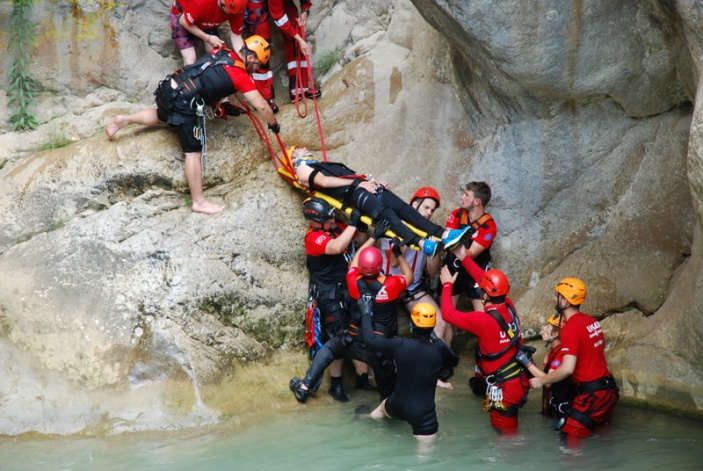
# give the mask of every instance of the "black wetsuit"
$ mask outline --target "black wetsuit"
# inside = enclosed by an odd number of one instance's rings
[[[414,329],[413,338],[386,338],[373,332],[371,310],[363,299],[359,304],[363,319],[363,338],[368,348],[394,359],[397,373],[395,390],[386,401],[385,410],[393,418],[408,422],[412,427],[414,435],[433,435],[439,430],[435,406],[435,391],[442,369],[446,367],[455,367],[458,363],[458,357],[442,340],[432,335],[432,329]]]
[[[374,194],[370,193],[362,188],[352,186],[336,188],[314,188],[314,175],[318,172],[325,176],[346,177],[354,178],[357,173],[340,163],[329,162],[307,163],[315,171],[311,175],[312,182],[307,182],[312,190],[318,190],[354,208],[358,209],[375,220],[384,219],[388,221],[391,229],[408,245],[417,245],[420,239],[403,221],[426,233],[430,236],[436,236],[441,238],[444,231],[442,227],[431,222],[418,213],[415,209],[389,190],[384,189]]]
[[[365,363],[372,368],[378,391],[382,399],[386,398],[392,393],[394,385],[394,372],[389,362],[366,348],[356,327],[352,325],[348,331],[339,334],[326,342],[322,348],[316,353],[312,363],[306,372],[303,382],[308,389],[314,392],[318,390],[325,370],[334,360],[343,358],[357,360]]]

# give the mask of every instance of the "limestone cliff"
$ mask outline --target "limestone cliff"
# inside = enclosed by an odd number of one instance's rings
[[[703,147],[699,95],[702,49],[701,10],[694,2],[654,0],[496,2],[492,1],[392,0],[316,3],[308,27],[316,58],[337,50],[338,63],[320,80],[324,93],[319,105],[330,158],[392,181],[396,193],[407,198],[418,186],[433,185],[443,196],[438,223],[459,203],[460,187],[470,180],[487,180],[495,192],[489,208],[500,228],[494,251],[495,265],[508,273],[525,327],[533,334],[551,313],[553,284],[563,276],[580,276],[590,289],[584,310],[602,319],[609,342],[609,360],[625,396],[693,411],[703,409],[703,312],[700,220],[703,215]],[[0,351],[7,360],[0,373],[0,433],[93,433],[175,427],[217,420],[225,408],[221,402],[204,400],[213,412],[201,416],[189,409],[196,399],[174,408],[173,385],[196,381],[214,388],[230,382],[242,363],[266,364],[272,352],[301,345],[301,316],[307,288],[298,193],[276,176],[266,151],[245,116],[211,123],[205,182],[209,197],[228,206],[223,215],[211,216],[190,213],[177,140],[168,129],[126,128],[110,143],[100,129],[112,116],[150,106],[156,82],[180,65],[168,27],[169,1],[135,2],[41,2],[33,19],[40,27],[31,65],[42,87],[38,132],[17,134],[0,122],[0,313]],[[304,120],[280,98],[283,140],[320,149],[312,108]],[[273,55],[279,97],[285,97],[286,79],[280,50]],[[6,48],[10,5],[0,4],[0,48]],[[61,137],[75,142],[57,150],[36,149]],[[284,380],[269,394],[287,394]],[[3,55],[0,70],[9,69],[9,57]]]

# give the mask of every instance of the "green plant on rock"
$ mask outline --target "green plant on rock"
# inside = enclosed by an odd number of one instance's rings
[[[331,69],[340,58],[343,52],[341,48],[338,48],[333,50],[328,51],[323,54],[316,60],[314,64],[314,68],[315,76],[322,76],[331,70]]]
[[[11,15],[10,34],[8,45],[8,51],[12,57],[12,63],[8,75],[8,108],[12,110],[9,120],[13,130],[18,131],[32,130],[38,127],[35,115],[30,109],[35,103],[36,93],[36,82],[29,72],[29,53],[34,41],[34,25],[28,18],[33,8],[35,0],[12,0],[13,7]]]

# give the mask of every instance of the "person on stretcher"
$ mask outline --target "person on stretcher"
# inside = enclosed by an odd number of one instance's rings
[[[388,183],[384,181],[378,181],[370,175],[360,174],[341,163],[335,162],[326,162],[316,159],[308,149],[303,147],[294,147],[289,151],[291,160],[298,182],[317,196],[321,193],[337,200],[346,206],[359,210],[370,217],[373,221],[386,220],[392,230],[405,246],[418,247],[431,258],[437,253],[440,241],[448,249],[455,248],[469,228],[458,230],[447,230],[423,217],[418,211],[392,192]]]

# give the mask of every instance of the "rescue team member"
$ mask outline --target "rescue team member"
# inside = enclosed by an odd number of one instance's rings
[[[334,220],[335,209],[325,201],[318,198],[308,198],[303,205],[303,215],[309,225],[305,238],[306,263],[310,280],[310,288],[320,313],[320,321],[323,328],[322,337],[323,344],[345,332],[350,323],[350,300],[345,279],[349,264],[355,252],[354,238],[357,232],[357,227],[360,223],[359,217],[350,218],[349,225]],[[331,379],[331,386],[328,392],[334,399],[343,402],[348,400],[343,388],[342,377],[343,365],[345,356],[338,356],[335,360],[328,363]],[[354,364],[357,376],[358,386],[363,389],[371,389],[368,379],[368,367],[362,363],[355,360]]]
[[[307,68],[306,55],[310,55],[310,47],[300,34],[304,32],[312,3],[308,0],[301,0],[301,11],[299,16],[298,9],[292,0],[249,0],[247,4],[245,21],[248,34],[259,35],[270,41],[271,37],[270,17],[281,31],[281,37],[284,49],[291,99],[295,98],[293,91],[296,87],[296,77],[307,80]],[[262,67],[253,77],[261,94],[268,102],[274,112],[278,113],[278,107],[275,102],[273,71],[268,67]],[[304,90],[305,96],[309,98],[321,96],[321,92]]]
[[[204,195],[202,184],[202,153],[205,140],[203,114],[202,110],[208,103],[217,103],[222,99],[239,91],[259,112],[274,133],[280,132],[280,127],[270,108],[257,90],[249,74],[255,72],[263,63],[267,63],[270,57],[270,49],[268,43],[258,36],[252,36],[245,41],[245,45],[237,53],[224,49],[217,49],[201,58],[193,64],[178,70],[160,82],[155,92],[157,108],[145,109],[129,115],[118,115],[105,126],[108,139],[112,140],[119,129],[130,124],[139,124],[149,127],[167,124],[175,128],[182,148],[185,154],[185,177],[190,191],[192,202],[192,211],[213,214],[223,211],[224,207],[208,201]]]
[[[387,228],[385,221],[381,221],[376,227],[373,235],[362,245],[358,254],[352,262],[346,276],[350,297],[358,304],[359,300],[365,295],[371,298],[376,330],[381,332],[387,338],[397,337],[398,331],[398,310],[402,296],[413,281],[413,272],[404,257],[400,256],[399,245],[395,245],[395,249],[400,271],[400,275],[392,275],[386,276],[382,273],[383,259],[380,250],[374,246],[377,239]]]
[[[486,377],[487,389],[483,409],[490,413],[490,420],[493,427],[502,432],[514,432],[518,425],[518,409],[525,404],[529,388],[528,377],[523,367],[530,361],[521,349],[532,349],[521,345],[522,334],[516,308],[508,296],[510,289],[509,282],[505,274],[499,270],[493,269],[484,272],[468,254],[465,246],[461,245],[453,251],[472,278],[477,280],[484,304],[484,312],[461,312],[455,309],[452,297],[452,285],[458,277],[456,273],[452,274],[447,266],[443,267],[440,274],[442,285],[441,309],[445,320],[450,324],[474,334],[478,340],[478,366]]]
[[[406,288],[408,281],[412,282],[412,273],[407,263],[399,262],[404,275],[384,277],[380,274],[382,261],[379,250],[372,245],[387,229],[386,225],[379,223],[370,237],[354,256],[346,276],[350,296],[358,301],[361,292],[374,299],[373,304],[378,313],[377,328],[389,337],[395,336],[397,332],[397,314],[398,300]],[[353,321],[347,331],[342,332],[326,343],[316,354],[303,379],[294,376],[289,383],[289,387],[299,402],[305,402],[311,390],[315,392],[319,386],[324,369],[334,360],[342,358],[352,358],[365,362],[373,368],[379,392],[382,398],[388,397],[393,390],[394,384],[394,375],[387,361],[380,359],[366,349],[359,335],[360,318],[357,303],[353,303],[352,312]]]
[[[409,285],[405,295],[400,302],[407,311],[411,312],[413,307],[420,303],[427,303],[433,306],[436,312],[435,334],[444,340],[447,345],[451,345],[453,329],[442,319],[440,310],[431,293],[430,287],[424,275],[432,276],[438,274],[440,266],[440,257],[428,258],[422,251],[415,251],[403,246],[402,254],[413,271],[414,282]],[[410,205],[422,216],[429,220],[440,205],[440,194],[432,187],[422,187],[415,192],[410,200]],[[391,263],[391,254],[390,250],[392,239],[385,237],[381,239],[380,247],[384,260],[384,273],[398,274],[398,268]]]
[[[299,183],[312,191],[321,189],[328,195],[353,208],[358,209],[375,221],[385,219],[393,232],[400,237],[404,245],[414,245],[420,247],[428,256],[432,257],[437,253],[438,242],[430,237],[441,238],[445,247],[451,247],[459,243],[468,229],[447,231],[425,218],[391,191],[388,182],[377,181],[372,177],[359,174],[340,163],[319,161],[304,147],[294,147],[289,153]],[[422,238],[413,232],[404,222],[405,222],[428,234],[426,238]]]
[[[497,235],[497,226],[491,215],[485,209],[492,196],[491,189],[487,183],[472,181],[467,184],[464,192],[461,197],[461,207],[452,211],[447,219],[445,227],[449,229],[463,229],[470,226],[471,238],[464,242],[467,249],[467,253],[482,269],[488,270],[491,259],[490,248]],[[475,311],[482,311],[481,295],[476,286],[476,280],[471,278],[452,252],[448,252],[443,264],[449,266],[452,273],[459,272],[457,280],[453,286],[453,301],[456,306],[460,294],[464,292],[471,301]]]
[[[243,45],[242,33],[244,25],[244,15],[247,0],[175,0],[170,12],[170,24],[174,41],[183,58],[185,67],[196,61],[195,38],[203,40],[206,54],[214,49],[226,47],[225,43],[219,36],[218,27],[227,20],[230,25],[232,49],[239,50]]]
[[[592,317],[579,311],[586,296],[586,285],[578,278],[564,278],[555,288],[554,298],[556,311],[566,319],[560,334],[563,361],[559,367],[542,378],[536,377],[530,380],[531,388],[539,388],[545,385],[551,385],[570,376],[575,388],[575,395],[571,410],[561,431],[572,437],[587,437],[600,425],[606,424],[610,421],[614,407],[619,397],[619,391],[614,379],[608,368],[605,356],[605,338],[599,322]]]
[[[469,226],[471,238],[465,238],[464,244],[468,251],[468,255],[475,260],[480,267],[485,270],[489,269],[491,259],[490,248],[497,235],[497,226],[491,215],[485,209],[492,197],[491,188],[487,183],[480,181],[471,181],[466,185],[465,190],[461,196],[461,206],[450,213],[445,224],[446,229],[462,229]],[[449,266],[451,273],[458,273],[457,281],[453,285],[453,299],[454,305],[458,305],[460,295],[464,292],[472,304],[474,311],[482,311],[481,294],[476,285],[476,281],[470,277],[460,262],[452,252],[447,252],[443,261],[443,265]],[[485,378],[479,367],[474,365],[474,375],[469,380],[469,385],[473,393],[481,397],[485,396],[486,390]]]
[[[412,426],[414,436],[422,441],[431,441],[437,436],[438,428],[435,400],[436,383],[443,377],[442,373],[458,365],[458,357],[443,341],[432,333],[436,323],[436,311],[430,304],[422,303],[415,305],[410,315],[412,322],[412,338],[386,338],[378,332],[374,332],[375,320],[375,311],[372,307],[371,297],[364,295],[359,303],[362,319],[363,341],[370,349],[394,360],[397,373],[396,387],[390,397],[384,399],[376,409],[371,412],[371,417],[378,420],[390,418],[406,421]]]
[[[552,426],[559,431],[565,422],[573,400],[573,385],[569,377],[548,386],[543,386],[542,399],[542,414],[546,417],[556,419]],[[559,337],[561,328],[565,322],[562,315],[554,312],[540,330],[542,340],[546,342],[545,346],[549,349],[544,358],[542,369],[538,368],[530,361],[527,366],[528,370],[534,377],[544,377],[550,372],[558,368],[563,361],[563,354]]]
[[[423,303],[430,304],[436,311],[436,324],[434,330],[435,334],[444,341],[447,345],[451,345],[453,337],[453,328],[443,320],[440,309],[432,293],[429,283],[428,278],[438,274],[440,266],[440,257],[428,258],[424,252],[412,250],[406,247],[402,247],[402,255],[406,260],[413,271],[414,282],[409,285],[407,290],[401,301],[401,305],[410,313],[416,304]],[[414,208],[424,217],[429,220],[439,207],[441,199],[439,194],[433,187],[422,187],[415,192],[410,200],[410,205]],[[384,273],[399,274],[398,267],[392,264],[391,247],[392,239],[385,237],[380,240],[380,248],[384,258]],[[452,384],[441,380],[436,385],[448,389],[453,389]]]

